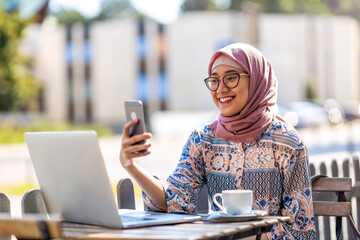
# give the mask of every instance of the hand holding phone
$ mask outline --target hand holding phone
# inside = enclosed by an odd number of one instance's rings
[[[143,107],[142,102],[139,100],[128,100],[124,102],[125,109],[127,122],[138,119],[138,123],[130,128],[130,134],[129,132],[130,137],[137,135],[142,134],[146,132],[145,121]],[[136,143],[137,144],[144,144],[145,142],[146,141],[141,141]],[[145,153],[148,151],[146,150],[142,151],[140,151]]]

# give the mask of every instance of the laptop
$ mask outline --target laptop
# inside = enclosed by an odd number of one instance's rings
[[[102,156],[99,145],[97,135],[95,131],[66,131],[62,132],[29,132],[25,133],[25,138],[36,175],[49,214],[59,214],[64,221],[103,226],[115,228],[130,228],[154,225],[159,225],[186,222],[191,222],[200,219],[200,216],[172,213],[166,213],[124,210],[117,209],[115,199]]]

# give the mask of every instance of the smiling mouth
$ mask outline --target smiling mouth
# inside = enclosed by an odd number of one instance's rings
[[[222,97],[224,98],[219,98],[220,103],[225,103],[230,101],[234,98],[232,97]]]

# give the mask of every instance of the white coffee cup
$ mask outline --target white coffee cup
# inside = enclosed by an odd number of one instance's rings
[[[252,208],[253,201],[253,197],[252,190],[225,190],[221,192],[223,193],[217,193],[213,196],[213,200],[214,204],[220,208],[225,214],[237,215],[241,214],[250,213]],[[217,197],[221,197],[222,199],[223,206],[217,201]]]

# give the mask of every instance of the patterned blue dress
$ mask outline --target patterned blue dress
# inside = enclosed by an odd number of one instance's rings
[[[213,134],[209,124],[201,130],[196,130],[192,132],[183,149],[180,160],[174,173],[168,177],[167,181],[162,183],[166,193],[166,198],[169,212],[179,212],[193,213],[196,209],[198,193],[203,185],[207,184],[211,209],[215,211],[219,210],[212,200],[213,195],[227,189],[253,189],[253,209],[267,211],[268,215],[291,216],[291,223],[274,225],[271,232],[267,235],[268,239],[315,239],[315,229],[308,158],[308,153],[306,147],[294,128],[276,117],[275,118],[259,140],[249,144],[231,142],[219,139]],[[158,206],[154,203],[143,193],[147,210],[154,211],[160,210]]]

